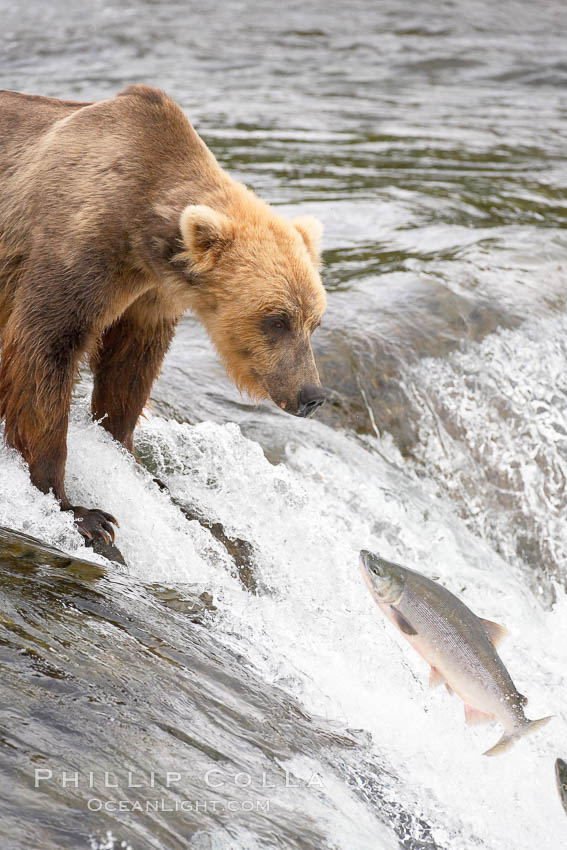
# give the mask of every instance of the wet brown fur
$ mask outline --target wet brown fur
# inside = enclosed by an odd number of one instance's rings
[[[64,489],[67,422],[74,378],[80,358],[88,357],[94,376],[93,413],[117,440],[133,451],[133,431],[183,311],[191,308],[204,324],[235,384],[256,399],[269,397],[293,413],[299,389],[306,383],[319,383],[309,339],[324,310],[325,299],[318,273],[318,224],[307,217],[291,224],[222,170],[178,106],[162,91],[135,85],[110,100],[89,104],[0,91],[0,308],[0,417],[5,418],[5,440],[21,452],[29,465],[32,481],[45,492],[52,489],[64,508],[69,506]],[[286,332],[272,332],[261,324],[264,316],[286,316]]]

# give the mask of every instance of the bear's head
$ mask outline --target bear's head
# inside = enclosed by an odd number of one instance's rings
[[[321,386],[311,347],[311,335],[320,323],[326,300],[318,269],[319,263],[318,244],[323,228],[317,219],[307,216],[290,222],[277,215],[264,203],[255,199],[228,214],[203,205],[188,205],[181,214],[180,227],[183,250],[175,258],[176,265],[185,264],[191,290],[191,307],[204,324],[229,374],[239,389],[246,392],[254,399],[270,398],[283,410],[298,416],[310,416],[324,401],[327,393]]]

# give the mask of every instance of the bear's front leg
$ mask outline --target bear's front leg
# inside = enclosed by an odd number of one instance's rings
[[[0,418],[5,418],[5,441],[22,454],[28,464],[32,483],[43,492],[53,491],[63,510],[73,511],[79,532],[87,541],[99,536],[107,542],[114,540],[113,524],[118,524],[114,517],[104,511],[71,505],[65,493],[64,479],[67,450],[66,443],[69,410],[73,383],[78,361],[90,341],[88,332],[74,316],[72,322],[60,313],[55,317],[51,315],[49,305],[38,306],[37,299],[28,307],[22,303],[16,306],[5,330],[0,367]]]
[[[156,300],[149,292],[134,302],[118,321],[106,330],[91,360],[91,367],[94,377],[94,388],[92,400],[92,412],[95,419],[100,420],[103,427],[135,456],[133,441],[134,429],[150,394],[151,387],[160,370],[165,355],[173,337],[177,322],[173,319],[156,319]]]

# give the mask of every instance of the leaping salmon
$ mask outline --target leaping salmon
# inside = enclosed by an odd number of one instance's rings
[[[376,603],[409,642],[431,666],[430,687],[444,682],[448,691],[457,693],[465,703],[466,722],[470,724],[489,722],[495,719],[504,726],[504,733],[498,742],[484,753],[489,756],[502,752],[522,736],[543,726],[551,717],[532,720],[525,718],[524,709],[527,699],[518,692],[495,648],[507,633],[505,628],[491,621],[479,618],[453,594],[438,583],[413,570],[387,561],[363,549],[360,554],[360,566],[364,578]]]
[[[557,758],[555,764],[555,771],[557,787],[562,805],[567,814],[567,764],[562,758]]]

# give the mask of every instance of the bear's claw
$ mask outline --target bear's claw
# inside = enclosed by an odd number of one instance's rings
[[[101,537],[107,544],[114,543],[115,537],[115,532],[112,524],[119,526],[118,521],[110,514],[98,509],[90,509],[79,506],[75,506],[71,508],[73,512],[79,533],[84,537],[87,542],[92,540],[96,537]]]

